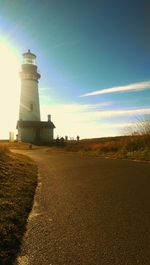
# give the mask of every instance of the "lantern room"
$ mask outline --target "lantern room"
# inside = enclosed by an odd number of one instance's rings
[[[31,64],[36,65],[36,55],[30,52],[30,48],[28,51],[29,52],[24,53],[23,56],[23,64]]]

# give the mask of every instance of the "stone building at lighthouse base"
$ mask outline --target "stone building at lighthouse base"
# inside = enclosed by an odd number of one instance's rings
[[[21,141],[31,143],[39,144],[43,143],[47,143],[47,144],[53,141],[53,131],[55,127],[53,123],[50,120],[46,121],[27,121],[19,120],[17,123],[18,137],[18,141]]]

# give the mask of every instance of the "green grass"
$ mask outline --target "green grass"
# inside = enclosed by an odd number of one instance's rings
[[[6,146],[0,146],[0,264],[5,265],[13,264],[21,245],[22,238],[26,228],[27,219],[32,207],[35,190],[37,183],[37,168],[34,162],[30,159],[22,155],[16,154],[11,153]]]

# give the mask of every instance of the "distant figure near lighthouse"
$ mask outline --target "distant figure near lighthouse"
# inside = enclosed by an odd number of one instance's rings
[[[18,136],[18,140],[20,141],[34,143],[48,143],[53,140],[53,131],[55,127],[53,123],[51,121],[50,115],[48,115],[48,121],[41,121],[40,116],[39,91],[38,93],[38,81],[40,77],[36,64],[36,55],[32,53],[31,53],[29,49],[28,52],[24,53],[23,56],[23,62],[21,66],[20,79],[21,77],[21,93],[20,98],[19,117],[19,121],[17,122]]]

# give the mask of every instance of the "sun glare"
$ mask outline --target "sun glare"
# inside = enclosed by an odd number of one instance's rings
[[[9,135],[9,131],[14,131],[18,117],[19,101],[20,88],[19,71],[20,64],[19,61],[19,57],[14,47],[8,43],[0,40],[0,125],[1,123],[0,132],[0,139],[8,139]]]

